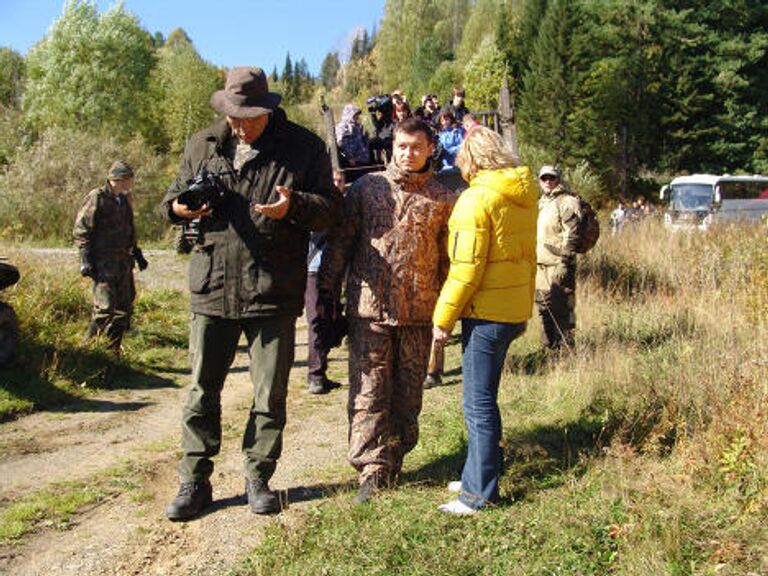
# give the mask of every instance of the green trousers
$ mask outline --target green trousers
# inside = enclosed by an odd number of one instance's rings
[[[234,320],[194,314],[191,321],[192,377],[191,387],[182,415],[182,445],[183,455],[179,465],[179,474],[182,482],[198,481],[209,478],[213,471],[212,457],[219,453],[221,442],[221,393],[225,379],[234,358],[240,336],[243,332],[247,338],[250,360],[250,376],[253,387],[253,400],[242,441],[246,477],[250,479],[268,481],[274,473],[282,448],[282,435],[286,420],[286,404],[288,380],[294,357],[295,331],[296,317],[283,316]]]

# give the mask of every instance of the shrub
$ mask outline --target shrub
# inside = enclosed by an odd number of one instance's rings
[[[124,142],[108,137],[97,138],[88,133],[61,128],[48,128],[30,148],[18,150],[4,173],[0,174],[0,236],[14,240],[31,239],[69,243],[76,213],[88,191],[101,185],[105,180],[108,167],[115,159],[122,158],[131,164],[137,173],[133,192],[137,235],[140,240],[161,238],[166,227],[155,210],[171,178],[162,158],[158,156],[140,139]]]

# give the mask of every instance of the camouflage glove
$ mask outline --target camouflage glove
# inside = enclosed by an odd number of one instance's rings
[[[81,276],[86,277],[93,277],[94,273],[93,267],[91,263],[88,254],[84,251],[80,251],[80,272]]]
[[[144,270],[148,267],[149,263],[145,258],[142,251],[138,246],[134,246],[133,251],[133,257],[140,271]]]

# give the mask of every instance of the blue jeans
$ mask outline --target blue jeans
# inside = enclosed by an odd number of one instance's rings
[[[462,475],[462,490],[458,499],[475,510],[498,500],[498,485],[502,467],[501,432],[501,418],[497,400],[498,388],[506,354],[510,343],[525,331],[526,323],[503,323],[474,319],[462,319],[462,334],[463,410],[468,434],[468,449]]]

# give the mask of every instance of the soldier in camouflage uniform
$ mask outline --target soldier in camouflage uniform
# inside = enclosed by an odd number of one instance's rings
[[[377,489],[393,483],[400,472],[405,454],[414,448],[418,439],[418,423],[431,340],[431,315],[449,266],[447,254],[447,222],[457,195],[433,179],[430,159],[434,148],[432,132],[420,119],[406,119],[395,130],[393,159],[384,171],[364,176],[350,187],[345,197],[342,224],[330,234],[318,280],[321,302],[332,300],[347,268],[346,311],[349,322],[349,461],[359,474],[360,488],[355,502],[365,503]]]
[[[142,269],[146,268],[147,263],[137,246],[133,214],[129,193],[133,183],[133,169],[124,161],[115,161],[110,168],[106,183],[101,187],[90,191],[77,215],[73,231],[74,239],[80,253],[80,274],[93,279],[93,309],[86,339],[103,334],[106,338],[109,346],[119,357],[122,336],[129,329],[135,295],[133,270],[134,259]]]
[[[561,180],[560,170],[553,166],[542,166],[539,177],[542,194],[539,201],[539,212],[537,230],[537,267],[535,299],[543,327],[542,342],[547,350],[558,351],[565,347],[569,349],[574,346],[576,270],[577,264],[578,226],[580,207],[578,199]]]

